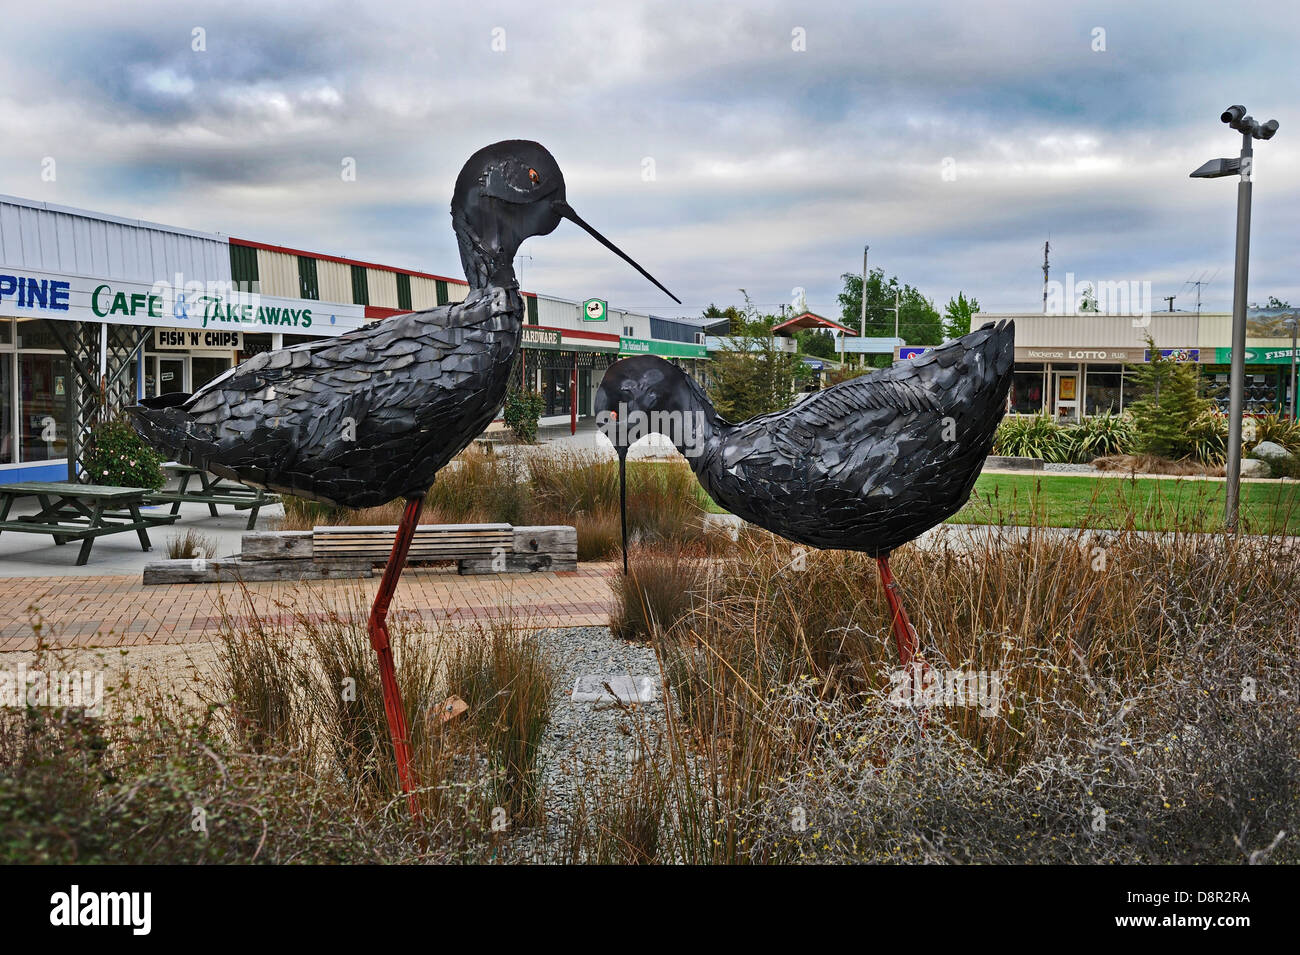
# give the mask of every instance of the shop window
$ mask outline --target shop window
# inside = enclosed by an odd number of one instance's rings
[[[1121,388],[1122,396],[1122,408],[1127,411],[1145,396],[1149,390],[1139,384],[1133,369],[1130,368],[1129,373],[1124,375]]]
[[[204,385],[230,368],[230,360],[223,357],[194,356],[191,360],[192,391],[196,392]]]
[[[260,289],[257,253],[256,248],[233,244],[229,244],[232,280],[239,289],[247,291],[255,291]]]
[[[550,416],[570,414],[570,385],[572,370],[569,366],[565,368],[547,368],[542,370],[542,393],[545,400],[544,416]]]
[[[1013,374],[1011,393],[1011,412],[1019,414],[1036,415],[1044,410],[1043,392],[1043,374],[1041,365],[1018,365]]]
[[[398,308],[402,310],[408,311],[412,310],[412,300],[410,280],[410,275],[403,273],[397,273],[396,277]]]
[[[52,329],[48,320],[42,319],[19,320],[17,327],[17,344],[19,348],[57,350],[62,351],[62,345]]]
[[[185,362],[183,358],[158,356],[158,379],[157,394],[162,395],[185,392],[184,378]]]
[[[353,265],[351,269],[351,280],[353,299],[354,304],[369,306],[368,285],[365,267]]]
[[[16,440],[15,427],[16,419],[13,406],[13,397],[12,380],[14,356],[10,354],[0,353],[0,464],[9,464],[16,463]]]
[[[25,462],[44,461],[67,457],[67,390],[70,385],[67,359],[61,356],[48,354],[20,354],[18,358],[20,401],[19,425],[21,430],[21,460]]]
[[[12,320],[0,318],[0,345],[9,345],[12,341]]]
[[[308,256],[298,256],[298,266],[300,285],[300,298],[314,300],[319,300],[319,289],[317,263],[315,258]]]
[[[1252,414],[1267,414],[1277,411],[1279,400],[1279,374],[1271,369],[1267,374],[1247,374],[1245,381],[1245,412]]]
[[[1088,366],[1086,375],[1084,415],[1091,415],[1107,413],[1118,414],[1121,408],[1122,371],[1120,366]]]

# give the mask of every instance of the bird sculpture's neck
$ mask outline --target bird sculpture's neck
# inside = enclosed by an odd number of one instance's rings
[[[482,289],[491,286],[504,287],[517,286],[517,279],[513,269],[513,261],[517,246],[516,242],[502,240],[506,238],[500,234],[484,237],[471,223],[469,217],[461,210],[453,210],[453,228],[457,238],[463,269],[471,289]]]

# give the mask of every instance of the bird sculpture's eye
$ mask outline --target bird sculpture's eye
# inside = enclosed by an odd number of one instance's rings
[[[536,185],[540,183],[540,177],[538,173],[535,169],[530,168],[528,171],[528,176],[531,182]]]

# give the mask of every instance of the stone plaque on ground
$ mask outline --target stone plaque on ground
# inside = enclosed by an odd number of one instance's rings
[[[654,679],[647,676],[634,677],[630,675],[586,674],[578,677],[571,695],[572,703],[591,703],[601,706],[613,705],[616,699],[625,704],[649,703],[657,699],[657,687]]]

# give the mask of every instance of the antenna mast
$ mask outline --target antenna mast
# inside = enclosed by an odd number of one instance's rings
[[[1049,271],[1050,267],[1049,262],[1050,240],[1046,240],[1044,246],[1044,256],[1042,269],[1043,273],[1043,314],[1047,314],[1048,283]]]

